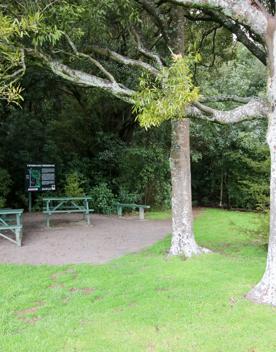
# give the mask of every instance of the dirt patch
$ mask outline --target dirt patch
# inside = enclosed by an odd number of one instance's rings
[[[49,230],[45,225],[45,220],[42,213],[36,213],[30,214],[26,213],[24,216],[23,246],[19,247],[0,237],[0,263],[29,264],[37,265],[44,264],[57,265],[86,263],[97,264],[102,264],[126,254],[140,251],[163,239],[167,234],[171,233],[171,220],[149,220],[141,221],[135,216],[118,218],[117,216],[91,215],[92,225],[87,225],[80,214],[62,214],[52,215],[51,222],[52,227]],[[57,281],[62,273],[55,273],[52,278],[53,281]],[[202,209],[194,209],[194,215],[197,216],[202,212]],[[73,276],[78,274],[72,273]],[[64,274],[68,274],[67,270]]]
[[[85,295],[89,295],[90,294],[94,291],[96,290],[92,288],[77,288],[73,287],[68,290],[73,293],[78,292],[79,292]]]
[[[44,302],[36,302],[34,306],[16,312],[17,318],[22,321],[28,324],[34,324],[38,321],[42,319],[41,318],[35,315],[44,304]]]
[[[51,275],[51,279],[55,282],[59,280],[62,276],[68,275],[68,274],[72,276],[72,280],[73,279],[77,277],[77,271],[73,269],[69,268],[71,269],[64,270],[66,271],[57,272]]]

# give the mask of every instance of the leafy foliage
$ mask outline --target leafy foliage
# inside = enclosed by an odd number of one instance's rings
[[[163,68],[154,81],[147,76],[143,76],[140,80],[140,89],[134,97],[135,103],[134,112],[138,114],[137,117],[142,127],[148,128],[152,126],[158,126],[164,121],[172,119],[183,118],[184,116],[185,107],[199,98],[199,89],[194,86],[191,72],[189,66],[191,59],[190,57],[175,56],[173,64],[168,68]]]
[[[64,187],[65,195],[69,197],[79,197],[84,195],[85,194],[83,186],[84,184],[84,182],[82,178],[78,172],[74,171],[66,176],[65,185]]]
[[[110,214],[114,212],[116,199],[111,190],[106,183],[100,183],[100,184],[94,187],[90,192],[90,194],[92,198],[92,202],[91,202],[93,209],[97,212],[105,214]]]
[[[6,170],[4,169],[0,169],[0,208],[4,207],[6,204],[7,196],[9,193],[12,185],[12,181],[10,176]]]

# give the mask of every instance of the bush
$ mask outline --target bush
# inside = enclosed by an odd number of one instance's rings
[[[136,146],[138,147],[129,147],[122,155],[120,161],[120,175],[118,179],[118,182],[123,189],[127,198],[135,197],[135,202],[142,202],[142,203],[157,207],[168,207],[170,202],[168,199],[170,198],[170,177],[169,158],[166,152],[161,148],[156,146],[144,147]]]
[[[142,198],[141,195],[135,192],[132,193],[128,191],[128,190],[123,187],[120,187],[119,191],[118,200],[119,202],[124,203],[137,203]]]
[[[81,176],[78,172],[74,171],[74,172],[69,173],[66,177],[64,188],[65,195],[69,197],[80,197],[85,195],[84,187],[85,181],[82,175]]]
[[[0,208],[3,208],[6,204],[7,197],[10,191],[10,190],[12,183],[11,178],[9,174],[6,170],[2,169],[0,169]]]
[[[92,199],[91,203],[93,208],[96,212],[106,214],[110,214],[114,211],[116,200],[116,199],[112,191],[108,186],[106,183],[100,183],[100,184],[96,186],[91,190],[90,194],[92,198]]]

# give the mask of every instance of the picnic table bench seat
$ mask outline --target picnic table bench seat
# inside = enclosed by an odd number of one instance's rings
[[[43,212],[46,216],[46,223],[47,227],[50,227],[50,216],[54,214],[67,213],[83,213],[85,218],[88,225],[90,224],[90,215],[94,210],[89,208],[89,202],[92,198],[88,196],[82,197],[49,197],[43,198],[43,202],[45,203],[43,208]]]
[[[144,209],[148,209],[151,207],[147,205],[143,205],[132,203],[127,204],[125,203],[117,203],[117,213],[119,217],[121,217],[123,213],[123,208],[127,208],[135,210],[135,209],[139,209],[139,218],[140,220],[144,220]]]
[[[17,244],[19,246],[23,245],[22,244],[22,240],[23,230],[22,219],[23,209],[12,209],[7,208],[3,209],[0,209],[0,237],[4,238],[8,240],[13,243]]]

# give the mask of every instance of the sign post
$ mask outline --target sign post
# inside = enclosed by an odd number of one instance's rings
[[[54,191],[56,190],[55,181],[55,164],[28,164],[26,170],[26,189],[29,194],[29,212],[33,211],[32,210],[32,192]]]

